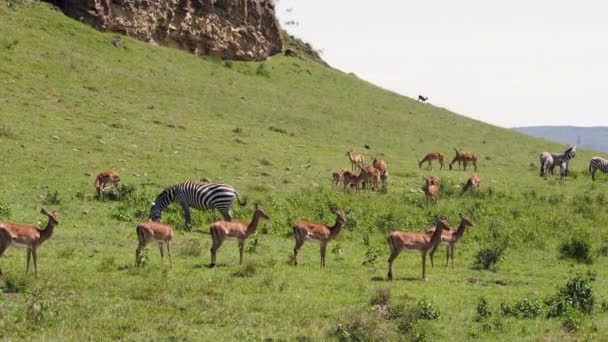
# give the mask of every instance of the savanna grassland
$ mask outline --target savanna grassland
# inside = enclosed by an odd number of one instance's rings
[[[216,340],[254,339],[525,340],[608,340],[608,231],[608,175],[602,174],[593,183],[586,169],[594,151],[579,150],[566,180],[538,177],[538,154],[542,151],[564,151],[561,146],[475,121],[430,104],[421,104],[305,58],[274,57],[263,63],[222,62],[121,37],[124,49],[112,46],[113,34],[100,33],[61,14],[45,3],[1,0],[0,9],[0,221],[35,224],[44,217],[38,213],[42,207],[59,212],[61,224],[39,252],[39,277],[25,276],[25,251],[11,247],[0,259],[0,338],[47,340]],[[204,177],[231,184],[250,201],[245,208],[234,207],[237,220],[250,220],[254,203],[259,203],[270,217],[247,244],[244,265],[239,267],[236,242],[227,242],[218,252],[219,267],[209,269],[210,223],[219,218],[219,213],[195,211],[193,228],[185,229],[179,208],[171,207],[162,220],[175,226],[173,270],[161,267],[158,249],[150,244],[144,269],[134,269],[135,225],[146,219],[153,198],[167,185]],[[445,269],[445,248],[439,250],[426,282],[420,281],[420,255],[403,253],[394,264],[395,281],[386,281],[388,250],[385,236],[392,230],[424,231],[437,213],[446,216],[455,228],[460,212],[470,214],[475,224],[456,246],[456,269]],[[331,170],[351,167],[344,153],[350,149],[387,160],[391,178],[387,191],[353,194],[331,186]],[[319,269],[319,245],[307,242],[300,252],[298,267],[290,265],[293,245],[290,226],[300,218],[334,223],[330,208],[353,209],[342,235],[329,244],[326,269]],[[458,191],[471,172],[419,168],[416,161],[432,150],[444,151],[449,162],[453,155],[452,146],[479,154],[480,192],[461,196]],[[107,170],[119,171],[126,186],[120,199],[95,200],[93,184],[95,174]],[[428,207],[420,190],[423,176],[436,175],[442,179],[438,205]]]

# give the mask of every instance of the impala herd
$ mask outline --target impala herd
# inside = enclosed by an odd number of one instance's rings
[[[430,255],[432,266],[434,254],[439,245],[447,245],[446,267],[450,257],[454,268],[454,246],[462,236],[467,227],[473,226],[471,219],[461,215],[461,223],[457,230],[451,229],[447,220],[441,217],[436,217],[435,224],[424,233],[412,233],[396,231],[390,234],[387,240],[390,251],[388,279],[393,279],[392,266],[393,262],[402,251],[420,252],[422,257],[422,278],[426,280],[426,255]],[[43,242],[50,238],[59,221],[57,213],[42,209],[41,213],[48,217],[48,223],[45,229],[40,229],[34,226],[9,223],[0,223],[0,257],[10,245],[27,248],[27,260],[26,275],[29,271],[30,259],[33,259],[35,275],[37,276],[37,250]],[[351,170],[342,169],[334,171],[332,175],[332,185],[343,185],[345,189],[369,189],[373,191],[387,187],[388,181],[387,162],[373,157],[372,165],[366,165],[364,155],[349,150],[345,153],[351,164]],[[320,246],[320,265],[323,269],[326,264],[326,254],[327,244],[339,235],[352,209],[342,211],[331,209],[336,218],[334,226],[303,220],[297,222],[292,226],[295,243],[293,251],[293,264],[298,265],[298,252],[306,241],[318,242]],[[243,264],[243,250],[246,239],[255,233],[261,219],[270,220],[269,216],[256,204],[252,219],[249,223],[220,220],[213,223],[209,228],[212,240],[210,268],[215,266],[217,252],[227,239],[237,239],[239,251],[239,262]],[[161,265],[164,265],[164,250],[166,249],[169,259],[170,267],[173,267],[171,247],[173,232],[172,227],[152,220],[136,225],[138,244],[135,254],[135,264],[138,268],[142,263],[142,250],[153,241],[159,242]],[[101,199],[107,191],[113,188],[119,190],[121,179],[119,173],[108,171],[98,174],[94,183],[97,196]],[[433,176],[425,177],[424,192],[428,203],[437,203],[440,187],[440,178]],[[477,170],[476,162],[477,158],[474,154],[455,149],[456,155],[450,166],[456,162],[463,163],[465,171],[468,163],[472,163]],[[444,154],[440,152],[431,152],[418,162],[419,168],[426,161],[428,169],[432,168],[431,161],[438,160],[442,170],[444,163]],[[468,180],[462,192],[479,188],[480,177],[475,173]],[[201,183],[213,183],[205,178]]]

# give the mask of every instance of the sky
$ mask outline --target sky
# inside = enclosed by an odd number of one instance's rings
[[[546,125],[608,126],[608,1],[517,0],[505,1],[473,0],[431,0],[427,1],[387,0],[277,0],[277,13],[284,29],[322,51],[322,58],[333,67],[356,75],[386,89],[414,98],[420,94],[428,97],[430,103],[469,117],[503,127]],[[296,21],[296,25],[285,25],[289,21]]]

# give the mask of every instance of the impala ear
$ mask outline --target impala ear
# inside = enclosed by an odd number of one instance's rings
[[[255,203],[255,210],[259,210],[259,204],[257,203]]]
[[[41,208],[41,209],[40,213],[45,215],[50,216],[49,212],[44,208]]]

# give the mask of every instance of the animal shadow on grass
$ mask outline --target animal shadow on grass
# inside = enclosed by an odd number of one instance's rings
[[[229,265],[221,263],[216,263],[215,266],[213,266],[209,263],[197,263],[192,266],[193,269],[201,269],[205,268],[209,269],[226,267]]]
[[[421,278],[417,277],[408,276],[404,277],[394,277],[393,281],[421,281]],[[383,276],[375,276],[370,279],[371,281],[380,282],[390,282],[387,277]]]

